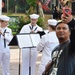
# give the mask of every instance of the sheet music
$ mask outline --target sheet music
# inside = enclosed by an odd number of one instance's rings
[[[32,45],[31,40],[29,35],[17,35],[18,43],[18,44],[20,48],[27,47],[32,47]]]
[[[39,44],[40,38],[39,34],[23,34],[21,35],[17,35],[18,45],[20,48],[23,48],[27,47],[25,48],[29,47],[33,47],[37,46],[38,42]]]
[[[40,37],[39,34],[32,34],[30,35],[32,42],[33,46],[37,46],[40,41]]]

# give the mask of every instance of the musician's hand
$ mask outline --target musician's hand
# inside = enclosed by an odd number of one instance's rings
[[[35,33],[32,29],[30,33]]]

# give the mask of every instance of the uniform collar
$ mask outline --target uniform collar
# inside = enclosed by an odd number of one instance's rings
[[[30,22],[29,26],[32,26]],[[38,25],[36,24],[34,27],[36,27]]]

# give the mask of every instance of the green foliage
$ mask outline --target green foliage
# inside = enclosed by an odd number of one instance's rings
[[[17,33],[19,33],[22,27],[30,22],[29,17],[27,16],[21,16],[18,18],[18,22],[17,23],[19,26]]]
[[[13,35],[16,35],[18,30],[18,26],[16,25],[9,25],[8,27],[12,29],[12,31]]]
[[[29,8],[26,13],[31,14],[35,13],[36,11],[36,7],[37,3],[36,5],[37,0],[26,0],[26,1],[30,7]]]
[[[9,22],[9,26],[8,27],[12,29],[13,35],[15,35],[19,33],[22,27],[30,22],[29,17],[27,16],[17,16],[19,17],[15,18],[15,21],[13,18],[13,20]]]
[[[38,0],[26,0],[29,5],[34,7],[35,9],[36,5],[36,1]]]
[[[30,6],[30,7],[27,12],[28,14],[32,14],[37,12],[36,11],[35,9],[37,4],[36,5],[37,0],[26,0],[26,1]],[[42,27],[44,27],[44,20],[41,16],[38,20],[37,24]]]
[[[39,17],[37,24],[41,27],[44,28],[44,22],[42,17]]]
[[[13,35],[16,35],[19,27],[17,23],[16,22],[18,21],[16,17],[16,20],[14,22],[13,20],[9,22],[9,26],[8,27],[12,29]]]

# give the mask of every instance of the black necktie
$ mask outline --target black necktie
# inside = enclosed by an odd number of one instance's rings
[[[33,31],[33,24],[31,28]]]
[[[4,46],[6,49],[6,41],[5,37],[6,29],[5,29],[3,34],[4,38]]]
[[[0,36],[1,38],[1,34],[0,32]],[[1,29],[1,28],[0,27],[0,29]]]

